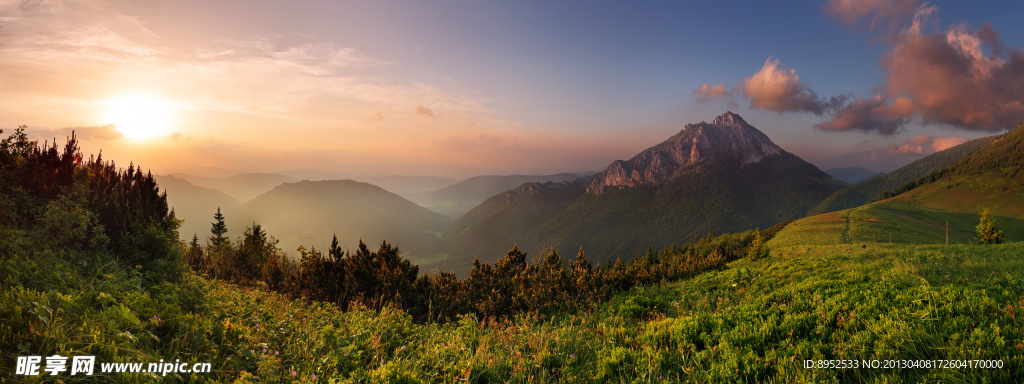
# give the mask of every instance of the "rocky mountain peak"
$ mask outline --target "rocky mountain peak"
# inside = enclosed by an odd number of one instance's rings
[[[614,162],[601,173],[596,176],[587,189],[589,193],[600,194],[608,187],[630,187],[642,184],[660,183],[668,180],[681,169],[695,167],[703,162],[713,160],[737,167],[759,162],[766,157],[783,154],[784,150],[774,143],[765,135],[734,113],[728,112],[707,123],[688,124],[677,134],[665,141],[642,152],[628,161],[619,160]]]
[[[736,127],[746,125],[748,125],[746,121],[744,120],[738,115],[728,110],[726,113],[722,115],[717,117],[713,120],[711,124],[717,126],[729,126]]]

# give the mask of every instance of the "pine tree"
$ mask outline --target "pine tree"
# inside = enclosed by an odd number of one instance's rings
[[[769,250],[762,239],[761,232],[757,230],[754,238],[748,247],[748,252],[747,257],[751,260],[757,260],[769,257]]]
[[[224,221],[224,217],[221,212],[220,208],[218,206],[217,211],[214,217],[216,221],[212,224],[211,231],[212,235],[209,239],[213,247],[219,248],[227,244],[228,244],[228,238],[223,235],[227,232],[226,225]]]
[[[979,224],[976,228],[978,235],[977,239],[980,244],[996,244],[1003,243],[1005,239],[1002,231],[995,227],[995,220],[991,215],[989,210],[985,208],[982,213]]]
[[[195,270],[198,271],[203,267],[202,263],[203,251],[201,247],[198,242],[198,236],[194,234],[194,236],[191,242],[188,246],[185,256],[187,264]]]

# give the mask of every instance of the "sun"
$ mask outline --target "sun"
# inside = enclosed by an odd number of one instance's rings
[[[112,124],[126,137],[133,140],[142,140],[162,136],[168,133],[170,125],[170,109],[167,103],[153,98],[142,96],[129,96],[105,101],[106,109],[105,119],[107,123]]]

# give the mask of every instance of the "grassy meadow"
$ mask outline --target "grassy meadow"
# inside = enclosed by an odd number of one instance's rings
[[[418,324],[400,310],[360,308],[344,312],[333,305],[294,300],[259,289],[245,289],[187,274],[177,283],[147,284],[138,272],[111,263],[74,266],[59,258],[22,260],[15,257],[4,260],[5,286],[0,298],[0,341],[8,361],[21,354],[95,354],[100,361],[153,361],[161,359],[213,363],[214,373],[167,376],[173,382],[503,383],[508,382],[826,382],[849,381],[900,382],[1012,382],[1024,374],[1024,321],[1015,312],[1024,310],[1024,243],[991,246],[969,245],[807,245],[774,248],[768,259],[735,261],[725,270],[710,272],[689,280],[635,288],[591,309],[549,317],[526,315],[497,322],[466,317],[454,322]],[[804,359],[1002,359],[1003,369],[804,369]],[[120,374],[94,377],[86,381],[151,382],[156,375]],[[64,382],[75,382],[82,377],[61,376]],[[44,376],[28,377],[26,382],[41,382]],[[0,376],[11,378],[8,364]],[[9,284],[20,276],[22,286]]]

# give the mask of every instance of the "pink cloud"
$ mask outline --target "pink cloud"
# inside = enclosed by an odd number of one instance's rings
[[[857,98],[834,113],[831,119],[815,126],[820,129],[827,131],[838,131],[859,130],[867,132],[876,131],[884,135],[892,135],[898,132],[908,121],[908,115],[914,110],[908,99],[900,98],[891,103],[877,95],[871,99]]]
[[[888,152],[891,154],[900,155],[923,155],[924,151],[923,147],[919,145],[906,144],[902,145],[893,145],[888,148]]]
[[[897,29],[901,22],[913,16],[916,12],[919,6],[918,0],[829,0],[823,8],[826,13],[833,17],[839,19],[845,26],[852,27],[863,20],[866,30],[873,31],[880,28]]]
[[[849,26],[863,20],[871,30],[884,25],[891,35],[886,39],[890,46],[881,63],[888,74],[882,88],[885,94],[872,100],[857,99],[837,111],[832,120],[818,125],[823,130],[859,130],[893,134],[913,115],[919,116],[925,123],[946,125],[968,130],[993,132],[1013,127],[1024,121],[1024,51],[1006,48],[997,31],[988,23],[977,29],[961,23],[942,31],[927,33],[925,29],[937,8],[915,0],[831,0],[824,11]]]
[[[942,138],[934,138],[931,144],[932,149],[936,152],[944,150],[966,142],[969,140],[967,138],[959,137],[946,137]]]
[[[727,85],[723,83],[712,86],[707,83],[703,83],[701,87],[693,91],[694,94],[699,95],[698,101],[702,102],[706,102],[712,99],[722,97],[731,97],[733,93],[727,90]]]
[[[929,135],[923,135],[925,134],[914,137],[906,142],[909,144],[918,145],[924,145],[930,143],[935,139]]]
[[[818,96],[811,88],[809,83],[801,83],[795,69],[784,70],[779,60],[769,57],[760,70],[744,80],[742,86],[742,94],[751,100],[751,107],[782,112],[810,112],[817,115],[821,115],[841,104],[847,98],[843,96],[835,96],[829,99]]]
[[[436,117],[435,116],[433,112],[430,108],[423,107],[422,105],[418,105],[417,104],[416,109],[417,114],[427,117],[432,118]]]

